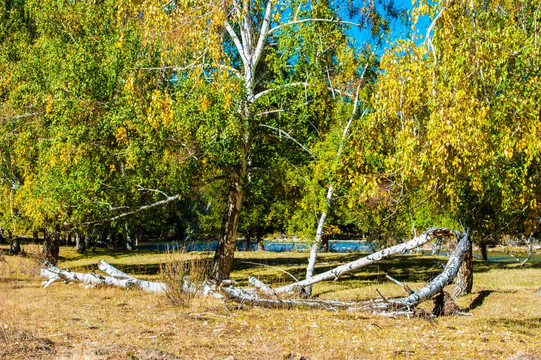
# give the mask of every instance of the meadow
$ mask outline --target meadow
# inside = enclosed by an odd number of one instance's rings
[[[405,317],[391,318],[365,312],[332,311],[307,309],[260,308],[209,298],[194,298],[187,307],[172,306],[165,295],[108,287],[88,288],[74,284],[55,283],[46,289],[41,287],[37,246],[26,245],[27,257],[5,255],[0,257],[0,359],[291,359],[541,359],[541,297],[535,294],[541,284],[541,263],[529,263],[521,270],[516,264],[475,261],[473,293],[455,301],[468,314],[434,318]],[[360,301],[379,297],[378,292],[389,298],[403,296],[405,291],[385,278],[386,273],[417,290],[440,271],[446,258],[420,255],[403,255],[393,257],[361,269],[338,280],[319,283],[314,286],[313,294],[315,298]],[[136,277],[161,281],[160,264],[186,258],[210,259],[213,254],[205,252],[174,254],[151,251],[115,252],[101,249],[81,255],[64,246],[58,267],[79,271],[98,271],[96,264],[100,258]],[[248,276],[255,276],[274,286],[291,282],[290,275],[302,278],[307,261],[306,252],[271,253],[267,252],[237,252],[232,278],[241,286],[247,286]],[[321,254],[316,271],[322,271],[356,258],[360,254]],[[433,305],[428,301],[421,306],[428,309]]]

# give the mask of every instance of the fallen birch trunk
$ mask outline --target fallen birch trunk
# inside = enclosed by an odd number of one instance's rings
[[[260,298],[254,290],[250,289],[243,289],[235,287],[223,288],[223,291],[229,295],[229,299],[238,303],[259,306],[274,308],[288,308],[301,307],[320,308],[330,310],[346,309],[358,305],[358,303],[352,302],[344,302],[329,300],[297,299],[278,299],[280,298],[272,299]]]
[[[393,246],[382,250],[360,259],[337,267],[328,271],[295,283],[280,287],[274,290],[275,293],[291,292],[297,289],[301,289],[321,281],[333,278],[336,280],[339,276],[350,271],[360,268],[395,254],[400,254],[418,247],[435,238],[452,235],[458,238],[457,234],[449,229],[441,228],[429,228],[421,235],[405,243]]]
[[[77,282],[92,286],[101,285],[110,285],[125,288],[135,287],[145,291],[154,292],[166,292],[165,284],[162,283],[145,281],[133,278],[128,276],[125,278],[110,277],[92,273],[80,273],[67,270],[63,270],[52,265],[48,265],[46,269],[41,269],[41,275],[50,279],[41,284],[46,288],[58,280],[62,280],[65,282]]]
[[[167,293],[167,288],[166,284],[159,282],[155,282],[137,279],[125,273],[102,260],[98,262],[98,268],[109,276],[104,276],[92,273],[80,273],[67,270],[63,270],[52,265],[48,265],[46,269],[41,269],[41,275],[49,279],[41,284],[45,289],[53,283],[60,280],[67,282],[78,282],[89,286],[104,285],[118,286],[124,288],[137,288],[144,291],[150,292],[163,293]],[[183,289],[190,292],[197,293],[207,296],[212,296],[223,300],[224,296],[212,290],[211,286],[205,283],[200,289],[193,283],[188,280],[184,280]]]
[[[471,245],[471,240],[467,231],[461,238],[450,257],[443,271],[428,284],[420,290],[416,291],[408,296],[401,299],[389,301],[394,304],[400,304],[410,306],[415,306],[421,302],[439,293],[446,285],[450,284],[462,265],[464,258],[468,252]]]
[[[164,283],[147,281],[135,278],[128,275],[102,260],[98,261],[98,267],[99,269],[113,278],[123,281],[123,280],[127,281],[128,286],[136,287],[144,291],[153,292],[166,292],[166,286]],[[183,285],[186,287],[186,284]]]

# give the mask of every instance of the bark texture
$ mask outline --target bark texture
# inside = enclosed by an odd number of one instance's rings
[[[44,233],[44,243],[42,251],[42,256],[43,260],[50,264],[54,265],[58,262],[60,241],[60,232],[56,229],[46,229]]]
[[[85,239],[83,235],[77,232],[75,235],[75,244],[77,253],[82,254],[84,254],[86,250],[86,248]]]
[[[432,297],[433,296],[443,290],[444,287],[452,282],[454,277],[457,273],[471,245],[471,240],[468,233],[462,235],[454,251],[449,257],[449,259],[442,273],[435,277],[431,282],[421,289],[406,297],[398,300],[390,301],[394,304],[399,304],[411,306],[415,306],[421,302]]]
[[[85,284],[90,287],[101,285],[105,285],[116,286],[124,288],[136,288],[144,291],[158,293],[166,293],[168,289],[164,283],[141,280],[133,277],[123,272],[102,260],[100,260],[98,264],[99,269],[110,276],[104,276],[93,273],[79,273],[61,269],[49,264],[46,268],[41,270],[41,276],[49,279],[41,284],[45,289],[55,282],[61,280],[67,283],[72,282],[76,282]],[[207,296],[212,296],[219,299],[224,299],[223,295],[214,292],[209,284],[205,283],[199,287],[185,279],[183,285],[184,290]]]
[[[321,251],[322,253],[326,253],[329,252],[329,237],[327,233],[325,233],[322,235],[321,242]]]
[[[484,242],[482,241],[478,244],[479,248],[480,256],[482,260],[487,261],[488,259],[488,255],[487,244]]]
[[[16,237],[11,237],[10,240],[10,251],[9,249],[10,254],[15,255],[19,255],[17,254],[21,253],[21,248],[19,239]]]
[[[473,274],[472,247],[470,242],[469,248],[466,253],[463,261],[454,284],[453,293],[453,297],[456,298],[461,297],[470,293],[472,289],[473,283]]]
[[[265,247],[263,241],[263,231],[262,227],[258,226],[256,229],[256,237],[257,247],[257,251],[265,251]]]
[[[446,291],[442,291],[434,298],[434,307],[432,311],[432,315],[437,316],[446,316],[453,315],[457,313],[461,310],[453,301],[450,295]]]
[[[237,231],[242,204],[243,196],[243,191],[241,179],[237,174],[232,174],[230,181],[228,200],[222,223],[220,235],[213,262],[213,277],[218,280],[224,280],[229,278],[233,265]]]
[[[145,281],[133,278],[127,275],[106,263],[100,261],[100,268],[103,266],[106,270],[110,270],[118,276],[109,276],[107,277],[92,273],[83,273],[73,272],[66,270],[62,270],[50,264],[46,269],[41,269],[41,275],[50,279],[41,284],[46,288],[56,281],[62,280],[65,282],[79,282],[90,286],[103,285],[111,285],[126,288],[132,287],[151,292],[165,292],[165,284],[161,283]]]

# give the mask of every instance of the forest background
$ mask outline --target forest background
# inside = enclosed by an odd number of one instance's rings
[[[538,235],[540,191],[539,161],[541,147],[539,1],[518,0],[417,2],[408,10],[391,1],[257,1],[178,2],[115,0],[94,1],[6,0],[0,6],[0,229],[13,246],[21,235],[43,235],[45,258],[55,264],[62,234],[70,234],[81,252],[99,241],[118,248],[133,248],[135,239],[219,239],[212,274],[217,279],[227,278],[231,272],[237,236],[260,239],[265,233],[294,233],[318,245],[325,234],[363,234],[380,245],[398,242],[431,225],[469,230],[483,257],[487,247],[508,238],[527,240]],[[430,18],[426,32],[416,30],[417,22]],[[411,28],[406,37],[395,39],[396,31]]]

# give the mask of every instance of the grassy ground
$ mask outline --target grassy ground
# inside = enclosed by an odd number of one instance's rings
[[[373,314],[299,309],[292,310],[245,307],[212,299],[197,299],[187,308],[172,307],[165,296],[113,288],[86,289],[75,284],[66,285],[58,282],[47,289],[42,288],[37,261],[31,256],[38,251],[30,246],[25,248],[30,256],[25,258],[4,255],[0,262],[0,359],[297,359],[541,359],[541,297],[534,294],[541,285],[541,264],[529,264],[521,270],[514,264],[475,262],[475,279],[473,293],[457,301],[462,308],[470,307],[472,316],[454,316],[434,319],[412,318],[388,318]],[[395,257],[367,267],[336,281],[316,284],[313,295],[321,299],[361,300],[378,297],[376,288],[386,297],[403,296],[402,289],[385,279],[385,273],[407,282],[414,288],[418,288],[440,271],[444,258],[408,255]],[[102,250],[78,256],[72,249],[62,248],[59,267],[80,271],[96,270],[97,261],[101,258],[129,273],[145,279],[160,279],[159,264],[173,259],[174,255],[151,252],[111,252]],[[290,276],[274,268],[285,269],[294,276],[302,277],[307,258],[306,253],[264,253],[237,253],[233,278],[243,285],[249,276],[257,276],[265,282],[277,285],[291,282]],[[358,257],[353,254],[324,254],[320,259],[318,272]],[[211,254],[199,253],[192,256],[207,256]]]

